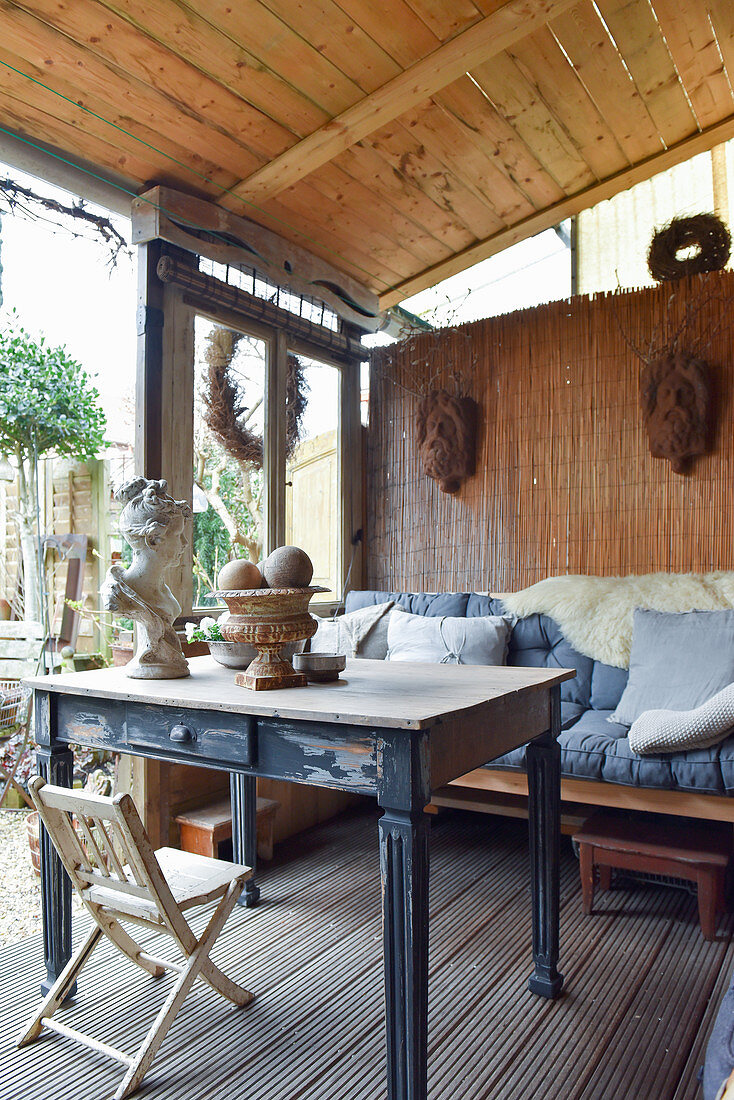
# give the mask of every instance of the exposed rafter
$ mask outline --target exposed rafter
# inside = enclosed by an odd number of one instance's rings
[[[426,270],[381,295],[379,300],[380,308],[385,310],[453,275],[457,274],[519,242],[556,225],[561,221],[578,213],[692,157],[734,137],[734,115],[725,120],[632,167],[536,213],[508,228],[458,253],[449,259]]]
[[[455,81],[476,66],[489,60],[575,4],[579,0],[508,0],[500,8],[401,73],[280,155],[232,189],[232,194],[258,204],[275,196],[330,161],[353,145]]]

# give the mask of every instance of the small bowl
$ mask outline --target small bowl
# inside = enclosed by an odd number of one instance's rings
[[[292,661],[296,671],[304,672],[310,682],[328,682],[338,680],[340,672],[346,668],[346,656],[342,654],[315,652],[294,654]]]
[[[228,668],[242,670],[247,668],[257,655],[257,650],[253,645],[241,642],[221,641],[208,641],[210,654],[218,663]]]
[[[217,641],[208,641],[210,655],[219,663],[228,668],[240,670],[247,669],[252,661],[258,656],[258,649],[253,645],[245,642]],[[301,641],[283,645],[281,652],[288,659],[292,659],[293,656],[304,643]]]

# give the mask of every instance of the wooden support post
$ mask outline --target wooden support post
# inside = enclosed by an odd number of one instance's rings
[[[400,736],[384,742],[381,748],[383,781],[378,793],[378,801],[385,811],[379,822],[381,875],[383,899],[383,928],[388,1080],[388,1100],[426,1100],[427,1090],[428,935],[429,841],[430,816],[423,811],[430,800],[427,741],[425,734],[415,733],[410,737]]]
[[[560,994],[564,978],[558,973],[559,938],[560,794],[560,748],[557,741],[560,730],[560,686],[555,686],[550,691],[550,730],[527,744],[527,764],[529,799],[530,864],[531,869],[534,971],[529,980],[529,987],[532,992],[548,998],[555,998]]]
[[[264,474],[266,486],[265,507],[264,553],[268,553],[285,542],[286,492],[286,441],[285,399],[287,380],[288,338],[285,332],[279,331],[268,342],[264,404],[265,428]]]
[[[176,287],[163,285],[155,272],[164,247],[159,240],[139,245],[138,260],[137,348],[135,473],[150,478],[165,478],[172,496],[191,502],[193,479],[193,311],[184,304]],[[153,847],[165,846],[169,840],[169,766],[155,761],[135,758],[132,767],[132,790]],[[179,569],[168,581],[185,614],[191,610],[193,583],[190,544]]]

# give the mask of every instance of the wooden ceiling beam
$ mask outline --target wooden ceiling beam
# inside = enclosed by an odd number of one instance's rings
[[[576,214],[688,159],[734,137],[734,114],[728,118],[678,143],[672,147],[527,217],[515,224],[414,276],[381,295],[379,301],[380,309],[386,310],[414,295],[500,252],[509,247],[556,225],[563,220]]]
[[[233,193],[251,202],[261,203],[285,190],[361,140],[454,82],[474,67],[497,55],[576,4],[579,0],[508,0],[499,9],[447,42],[284,152],[236,186]]]

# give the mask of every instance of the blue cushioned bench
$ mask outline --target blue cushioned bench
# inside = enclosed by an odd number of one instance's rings
[[[516,621],[511,634],[507,661],[509,665],[576,668],[576,676],[562,685],[562,798],[566,804],[613,806],[716,820],[734,821],[734,734],[711,748],[641,757],[630,750],[626,727],[606,720],[616,707],[627,682],[628,672],[581,655],[570,646],[555,621],[543,615],[532,615]],[[464,776],[437,794],[436,804],[460,805],[497,812],[521,813],[527,791],[524,747],[511,752]],[[475,593],[412,593],[365,590],[347,594],[345,612],[390,600],[416,615],[466,617],[504,614],[502,600]]]

